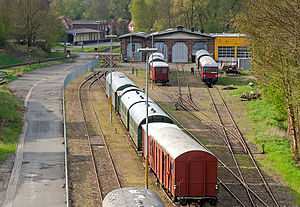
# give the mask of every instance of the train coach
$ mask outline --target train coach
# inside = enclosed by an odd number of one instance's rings
[[[136,206],[151,207],[164,207],[164,205],[162,201],[156,193],[151,190],[142,188],[126,187],[128,188],[123,188],[117,189],[111,192],[104,198],[103,203],[103,207],[132,207]]]
[[[218,189],[217,180],[217,168],[218,162],[216,157],[210,152],[189,136],[183,132],[180,128],[173,124],[165,123],[150,123],[148,126],[149,135],[148,147],[149,165],[159,181],[167,191],[171,194],[174,201],[179,201],[181,205],[185,205],[188,203],[197,203],[201,205],[208,202],[212,205],[216,205],[217,201],[217,193]],[[146,151],[146,134],[145,129],[146,125],[143,125],[143,154],[145,157]]]
[[[146,124],[146,110],[145,112],[146,104],[146,95],[142,92],[137,90],[135,91],[131,91],[125,94],[121,97],[119,113],[121,117],[121,119],[129,133],[133,141],[136,146],[137,150],[141,150],[142,146],[142,124]],[[148,102],[148,123],[156,122],[160,122],[173,123],[172,119],[152,100],[149,97]]]
[[[118,108],[121,95],[125,93],[125,92],[121,93],[117,93],[122,90],[126,89],[126,92],[130,90],[138,89],[138,86],[132,82],[129,78],[122,73],[120,72],[112,72],[112,104],[114,108],[118,111]],[[106,77],[106,91],[107,97],[110,97],[110,78],[111,74],[109,73]]]
[[[198,50],[196,54],[196,65],[199,72],[201,76],[201,78],[206,84],[210,86],[218,81],[218,65],[215,61],[211,56],[208,51],[204,50]]]
[[[164,60],[164,55],[161,53],[152,53],[154,54],[150,55],[148,63],[149,63],[150,73],[150,78],[154,81],[152,82],[165,84],[168,82],[169,82],[169,66]]]

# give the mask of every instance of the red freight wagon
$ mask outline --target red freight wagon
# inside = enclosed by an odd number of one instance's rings
[[[203,147],[174,124],[162,123],[151,123],[148,125],[149,139],[148,145],[149,165],[150,167],[155,174],[157,178],[164,187],[172,196],[174,201],[179,201],[182,206],[193,202],[202,205],[208,201],[211,205],[215,205],[217,201],[217,192],[218,188],[217,183],[217,168],[218,162],[216,157],[209,151]],[[143,153],[145,157],[146,133],[146,126],[143,124]]]

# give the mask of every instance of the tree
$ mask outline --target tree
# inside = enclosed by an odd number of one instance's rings
[[[114,16],[115,19],[123,19],[130,20],[131,17],[129,9],[130,0],[110,0],[110,16]]]
[[[245,12],[237,18],[237,24],[240,30],[247,35],[250,42],[252,55],[252,65],[256,78],[266,94],[268,99],[273,103],[277,110],[277,114],[279,118],[286,118],[288,125],[287,130],[287,134],[291,141],[292,150],[295,160],[299,160],[300,139],[299,128],[299,120],[300,95],[299,91],[300,85],[300,39],[299,35],[300,31],[300,2],[297,0],[247,0]]]
[[[6,37],[5,31],[5,27],[3,19],[3,13],[0,5],[0,48],[4,46],[5,45]]]
[[[84,13],[85,9],[85,4],[83,0],[53,0],[51,4],[51,6],[56,12],[57,15],[62,16],[67,16],[71,18],[73,20],[77,20],[82,18],[82,14]]]
[[[85,10],[82,16],[83,16],[84,19],[89,19],[89,20],[93,19],[98,20],[105,20],[109,18],[110,13],[108,7],[109,9],[109,0],[98,0],[96,1],[88,1],[85,6]]]
[[[35,41],[39,40],[43,40],[47,43],[50,43],[54,41],[58,35],[59,28],[61,28],[58,18],[52,13],[50,9],[47,1],[43,0],[17,0],[12,9],[14,15],[11,17],[14,24],[12,25],[14,34],[13,37],[17,40],[26,40],[29,49]]]

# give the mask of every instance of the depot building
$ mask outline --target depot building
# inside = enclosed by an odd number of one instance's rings
[[[137,49],[147,47],[153,47],[158,49],[158,51],[164,54],[166,62],[182,63],[195,62],[195,57],[197,50],[204,49],[208,51],[216,61],[238,61],[239,58],[250,60],[250,54],[247,48],[248,44],[245,39],[245,35],[220,33],[214,34],[208,34],[190,30],[188,30],[181,26],[176,28],[168,29],[166,30],[149,34],[142,32],[138,32],[126,34],[119,37],[121,42],[121,53],[124,61],[129,61],[132,56],[135,61],[145,61],[147,55],[137,52]]]

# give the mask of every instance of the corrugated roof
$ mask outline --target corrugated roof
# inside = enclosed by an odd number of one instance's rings
[[[93,33],[98,33],[98,31],[99,30],[87,29],[73,29],[71,30],[67,30],[68,35],[69,34],[73,34],[74,36],[74,33],[77,34]],[[100,32],[102,33],[102,31],[99,31]]]
[[[211,36],[216,37],[245,37],[246,35],[245,34],[233,33],[210,33]]]
[[[98,21],[100,25],[101,24],[106,24],[107,23],[106,20],[73,20],[73,25],[76,24],[97,24],[95,25],[99,24],[97,23]]]

